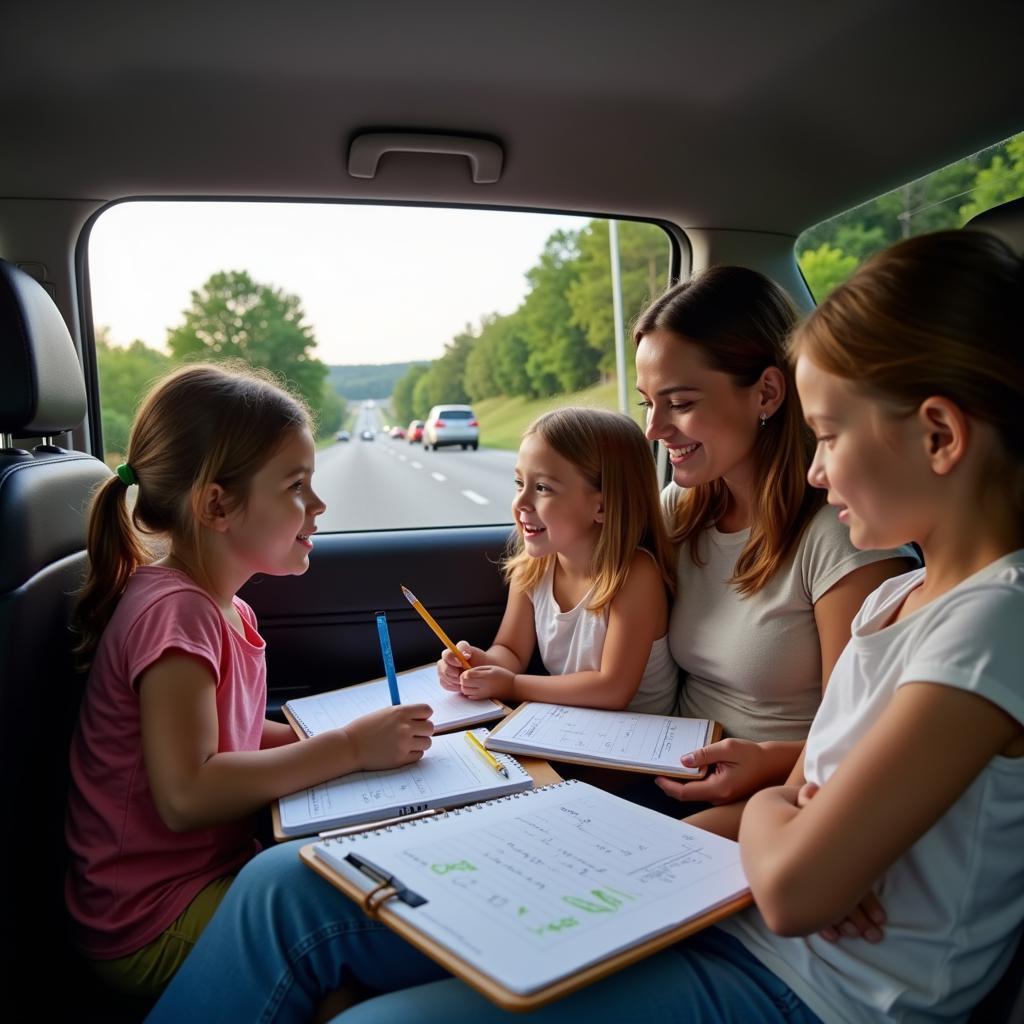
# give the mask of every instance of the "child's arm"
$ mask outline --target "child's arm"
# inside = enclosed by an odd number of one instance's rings
[[[519,673],[530,661],[536,642],[533,606],[529,597],[518,586],[510,585],[505,612],[494,642],[486,652],[461,640],[457,645],[474,667],[489,665]],[[446,648],[438,663],[439,678],[443,688],[453,691],[461,691],[461,676],[465,670],[463,664]]]
[[[660,778],[657,782],[664,792],[682,801],[707,801],[714,804],[726,804],[743,799],[765,786],[782,784],[797,762],[803,748],[803,740],[758,742],[736,738],[729,738],[699,749],[683,758],[683,764],[689,767],[708,767],[709,771],[705,779],[689,782]],[[838,659],[850,638],[853,619],[867,596],[888,578],[906,571],[907,561],[896,558],[873,563],[857,568],[842,578],[814,603],[814,614],[821,650],[821,675],[823,692]]]
[[[828,782],[801,808],[800,787],[793,785],[763,790],[749,799],[739,833],[743,863],[759,908],[768,926],[780,934],[805,934],[828,927],[852,913],[886,869],[944,814],[994,755],[1005,753],[1013,741],[1021,747],[1022,725],[987,699],[952,687],[927,683],[901,685],[885,712],[842,762]]]
[[[303,741],[255,751],[218,752],[218,720],[213,673],[205,663],[190,656],[173,653],[158,661],[140,677],[139,688],[144,760],[156,808],[167,827],[178,832],[239,819],[280,796],[353,771],[390,768],[419,759],[431,743],[430,707],[423,705],[400,705],[369,714],[340,729],[332,730]]]
[[[624,709],[638,689],[654,641],[665,634],[667,626],[667,599],[659,572],[648,555],[637,552],[625,582],[610,604],[608,628],[599,669],[556,676],[540,676],[521,674],[521,668],[487,666],[466,671],[461,676],[462,691],[468,698],[495,697],[499,699],[530,700],[612,709]]]
[[[298,737],[293,728],[286,723],[280,723],[266,718],[263,727],[260,749],[267,749],[285,745],[297,741]]]

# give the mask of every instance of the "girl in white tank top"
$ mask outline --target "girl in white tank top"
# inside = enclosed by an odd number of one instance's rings
[[[485,651],[462,642],[458,645],[474,667],[465,671],[451,652],[444,652],[438,666],[442,685],[476,699],[528,700],[655,713],[673,713],[677,702],[677,671],[667,644],[668,598],[674,576],[662,517],[652,453],[639,426],[626,416],[595,409],[567,408],[545,414],[529,427],[519,448],[513,509],[517,530],[514,547],[503,565],[510,592],[507,608],[495,642]],[[549,676],[525,672],[536,648]]]

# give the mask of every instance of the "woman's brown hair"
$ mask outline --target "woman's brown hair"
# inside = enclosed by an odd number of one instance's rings
[[[809,487],[805,479],[813,456],[814,438],[804,423],[791,368],[786,357],[786,339],[796,320],[796,312],[787,295],[769,279],[751,269],[735,266],[717,266],[669,289],[640,315],[632,329],[637,347],[648,333],[664,330],[697,347],[709,368],[728,374],[739,388],[755,386],[766,368],[776,366],[786,382],[783,403],[758,432],[755,444],[756,477],[750,536],[737,561],[732,582],[743,596],[754,594],[769,582],[795,547],[806,525],[824,502],[824,494]],[[693,563],[700,565],[699,545],[701,534],[725,513],[728,501],[727,485],[720,479],[687,489],[677,503],[671,534],[674,544],[688,543]]]
[[[171,540],[189,554],[200,577],[204,574],[200,556],[199,502],[205,486],[216,481],[225,490],[224,509],[229,512],[245,505],[251,478],[286,441],[290,431],[310,428],[310,416],[303,402],[282,389],[269,375],[242,364],[195,364],[178,369],[159,381],[143,400],[131,430],[126,461],[137,479],[138,491],[134,507],[129,511],[126,483],[116,474],[99,486],[90,505],[87,544],[90,568],[76,605],[75,627],[81,638],[76,651],[81,667],[87,667],[133,571],[155,558],[146,541],[146,536]]]
[[[853,381],[863,392],[886,403],[898,416],[913,413],[928,396],[945,396],[970,415],[995,426],[1008,458],[989,476],[1011,484],[1012,500],[1024,512],[1024,341],[1024,261],[997,238],[982,231],[959,230],[932,233],[901,241],[869,259],[849,280],[837,287],[794,333],[790,346],[792,359],[802,355],[831,374]]]
[[[544,414],[532,423],[523,436],[537,435],[558,454],[575,466],[588,484],[602,494],[604,520],[592,558],[590,574],[595,582],[588,608],[597,612],[609,604],[623,585],[636,552],[641,547],[653,556],[669,593],[674,589],[670,547],[660,512],[656,474],[651,449],[640,427],[626,415],[593,408],[565,407]],[[518,522],[512,550],[503,563],[505,579],[529,593],[539,584],[555,556],[531,557],[523,547],[522,528]]]

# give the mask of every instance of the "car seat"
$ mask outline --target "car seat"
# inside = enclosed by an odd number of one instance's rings
[[[76,718],[82,681],[73,670],[69,618],[73,597],[85,573],[86,510],[93,489],[110,474],[103,462],[87,454],[58,447],[52,439],[81,424],[86,412],[86,389],[77,353],[59,310],[39,282],[10,263],[0,260],[0,347],[3,369],[0,379],[0,597],[0,754],[4,784],[5,841],[0,846],[0,874],[7,888],[2,954],[7,993],[24,991],[27,980],[41,975],[53,979],[54,989],[42,991],[41,1017],[68,995],[69,972],[81,972],[68,940],[63,892],[65,857],[63,822],[67,787],[69,738]]]

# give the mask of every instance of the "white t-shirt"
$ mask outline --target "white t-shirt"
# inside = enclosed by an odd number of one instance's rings
[[[554,564],[554,559],[530,597],[533,605],[536,636],[540,655],[546,669],[553,676],[600,669],[602,654],[607,632],[609,608],[596,612],[586,608],[593,591],[592,587],[575,607],[565,612],[561,611],[553,594]],[[670,654],[667,635],[655,640],[638,690],[628,706],[629,710],[653,714],[673,714],[678,700],[678,669]]]
[[[885,872],[876,891],[889,917],[880,944],[846,938],[832,945],[819,937],[785,938],[772,934],[754,910],[722,924],[826,1021],[860,1024],[880,1021],[925,1022],[962,1020],[1005,971],[1024,924],[1024,759],[994,756],[949,811]],[[852,640],[838,661],[807,742],[805,773],[808,780],[823,785],[857,741],[872,727],[903,682],[933,682],[977,693],[1024,723],[1024,552],[1024,548],[1000,559],[900,622],[885,626],[910,591],[923,579],[923,569],[887,581],[869,597],[854,621]]]
[[[673,657],[682,670],[679,715],[717,720],[727,735],[756,741],[804,739],[820,702],[822,688],[820,643],[813,605],[842,578],[862,566],[896,557],[906,558],[908,568],[919,563],[912,548],[863,552],[853,546],[833,507],[823,506],[806,526],[792,554],[760,591],[744,598],[729,581],[751,531],[723,533],[711,526],[698,541],[702,565],[694,564],[688,541],[679,546],[677,561],[677,591],[670,618],[669,643]],[[676,502],[684,490],[672,483],[662,493],[663,509],[671,526]]]

